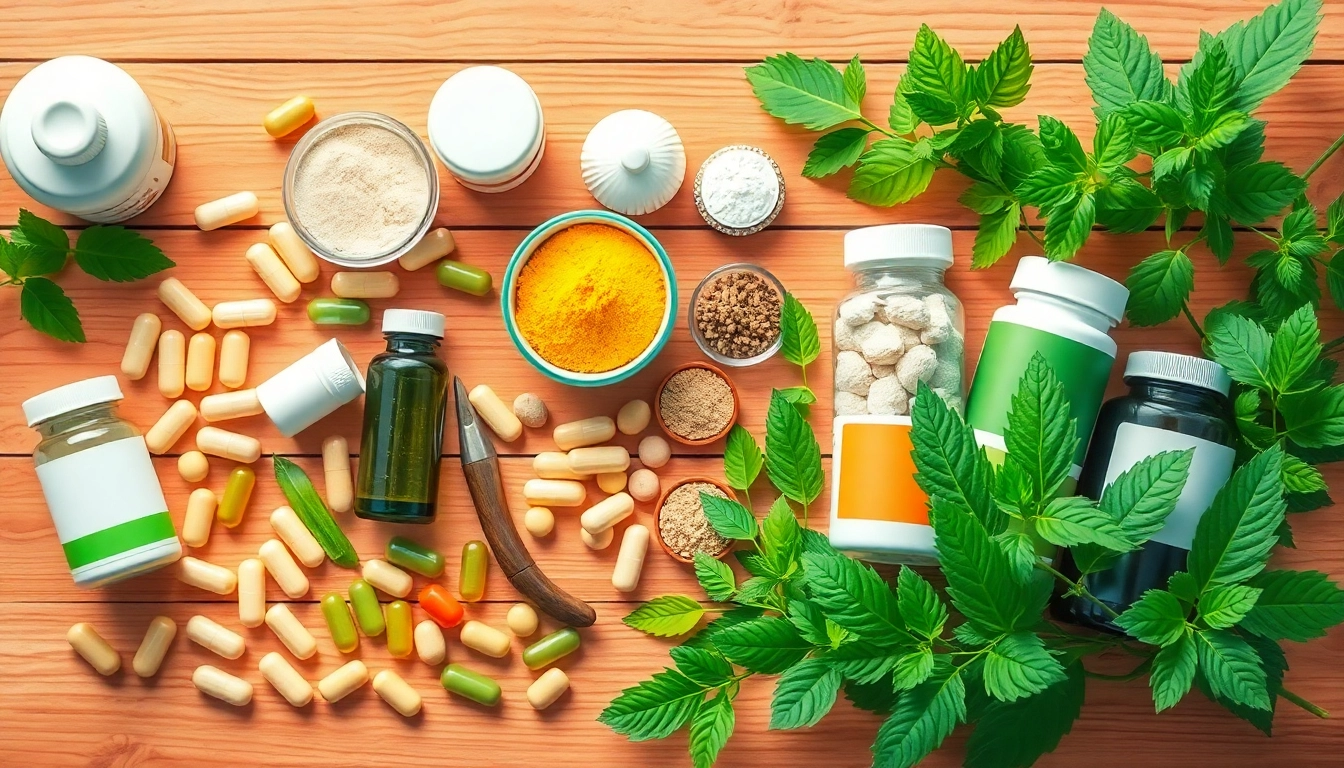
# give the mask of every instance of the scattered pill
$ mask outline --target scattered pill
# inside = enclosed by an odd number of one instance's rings
[[[237,577],[231,569],[193,557],[187,556],[181,558],[178,563],[178,579],[184,583],[221,595],[232,594],[237,586]]]
[[[610,417],[598,416],[559,425],[553,430],[553,440],[562,452],[575,448],[600,444],[611,440],[616,433],[615,423]]]
[[[263,409],[255,389],[246,389],[207,395],[200,400],[200,414],[208,423],[247,417],[262,413]]]
[[[599,487],[604,493],[613,494],[626,490],[628,480],[627,475],[623,470],[619,472],[607,472],[597,474],[596,480]]]
[[[489,386],[482,384],[473,388],[468,395],[468,400],[488,426],[505,442],[511,442],[519,438],[523,431],[522,423],[509,407],[503,402]]]
[[[348,589],[350,604],[361,632],[367,637],[374,637],[382,634],[385,629],[385,617],[375,589],[370,583],[362,579],[353,581]]]
[[[650,435],[642,439],[638,447],[638,457],[644,466],[651,469],[659,468],[667,464],[671,456],[671,446],[662,436]]]
[[[273,511],[269,519],[271,527],[290,550],[296,559],[306,567],[315,568],[325,560],[325,552],[314,536],[303,523],[291,507],[282,505]]]
[[[539,624],[539,618],[535,610],[526,603],[517,603],[510,607],[506,617],[506,623],[512,633],[519,638],[528,637],[535,633]]]
[[[616,420],[617,427],[622,434],[629,435],[636,435],[644,431],[649,425],[651,418],[651,407],[645,400],[636,399],[627,403],[619,410]]]
[[[586,497],[586,489],[582,483],[570,480],[531,479],[524,484],[524,496],[528,504],[534,506],[559,507],[573,507],[582,505]]]
[[[214,379],[216,341],[213,336],[205,332],[193,334],[188,343],[184,380],[186,387],[194,391],[203,391],[209,389]]]
[[[442,663],[446,657],[446,643],[442,631],[437,623],[431,620],[424,620],[417,624],[414,631],[414,642],[417,654],[421,661],[432,666]]]
[[[211,231],[256,216],[259,210],[259,200],[253,192],[243,191],[199,205],[194,212],[195,223],[202,231]]]
[[[314,298],[307,304],[307,314],[311,322],[317,325],[335,325],[352,326],[363,325],[370,320],[371,312],[367,303],[357,299],[323,298]]]
[[[299,567],[282,542],[277,539],[269,539],[259,547],[259,555],[267,570],[286,595],[292,599],[296,599],[306,594],[309,589],[309,580]]]
[[[196,488],[189,496],[182,529],[182,540],[190,547],[202,547],[207,543],[217,507],[218,499],[215,493],[207,488]]]
[[[188,400],[176,400],[145,434],[145,442],[150,453],[158,455],[168,452],[192,425],[197,416],[197,408]]]
[[[297,278],[291,273],[274,249],[267,243],[255,243],[249,247],[245,254],[245,259],[275,296],[284,303],[290,303],[297,299],[301,292],[301,286]]]
[[[203,665],[196,668],[192,675],[193,685],[203,693],[237,707],[245,706],[250,703],[253,695],[253,686],[249,682],[210,665]]]
[[[407,252],[398,258],[398,262],[401,267],[409,271],[416,271],[451,253],[455,248],[455,240],[450,231],[445,228],[437,228],[427,233]]]
[[[650,531],[645,525],[635,524],[626,528],[622,540],[612,578],[613,588],[624,593],[632,592],[637,588],[647,554],[650,538]]]
[[[438,263],[435,271],[436,279],[442,286],[455,289],[478,297],[488,295],[492,287],[492,278],[489,272],[481,268],[450,259],[444,259]]]
[[[217,509],[217,518],[226,527],[233,528],[240,524],[252,494],[256,480],[254,471],[248,467],[240,466],[232,470],[227,481]]]
[[[314,117],[315,111],[314,103],[308,96],[299,95],[286,101],[268,112],[263,121],[263,126],[266,132],[273,138],[280,138],[289,134],[301,127]]]
[[[394,670],[386,669],[375,674],[372,682],[372,686],[377,694],[396,711],[404,717],[411,717],[417,714],[422,706],[421,696],[402,678]]]
[[[459,625],[463,618],[464,610],[459,601],[444,587],[438,584],[431,584],[420,590],[419,601],[422,609],[440,626],[450,628]]]
[[[559,480],[585,480],[588,476],[576,472],[570,468],[568,454],[561,452],[550,451],[537,454],[533,460],[533,471],[539,478]]]
[[[261,442],[252,437],[208,426],[200,429],[196,435],[196,448],[206,454],[217,456],[242,463],[252,463],[261,457]]]
[[[301,283],[309,283],[315,281],[320,272],[317,259],[288,221],[281,221],[271,226],[268,231],[268,239],[271,246],[281,258],[291,274]]]
[[[570,685],[570,681],[566,673],[558,668],[551,668],[535,680],[527,689],[526,696],[529,703],[535,710],[543,710],[549,707],[567,691]]]
[[[653,501],[659,494],[661,489],[658,476],[649,469],[642,468],[631,473],[628,483],[628,491],[635,500],[642,502]]]
[[[120,669],[121,661],[118,652],[100,636],[92,625],[86,622],[81,622],[72,626],[67,632],[66,639],[73,649],[91,666],[100,674],[106,676],[111,675]]]
[[[365,299],[370,298],[388,298],[396,296],[399,290],[399,281],[395,272],[385,271],[351,272],[344,271],[334,273],[330,283],[331,291],[339,298]]]
[[[234,329],[225,333],[220,345],[218,380],[224,386],[230,389],[236,389],[245,385],[249,366],[250,350],[250,338],[245,331]]]
[[[239,621],[244,627],[253,628],[260,626],[265,622],[266,608],[265,567],[263,562],[256,558],[248,558],[239,563],[237,572],[238,586],[238,601]]]
[[[395,658],[407,658],[413,653],[413,632],[412,609],[409,603],[403,600],[395,600],[387,604],[385,611],[386,634],[388,653]]]
[[[565,627],[535,642],[524,649],[522,656],[524,663],[529,669],[536,670],[551,664],[578,649],[580,645],[580,635],[574,628]]]
[[[603,550],[610,546],[614,539],[614,529],[609,528],[596,535],[591,534],[585,529],[581,527],[580,532],[581,539],[586,546],[593,550]]]
[[[186,353],[186,339],[180,331],[169,329],[160,335],[158,345],[158,388],[163,397],[172,398],[179,397],[185,389]]]
[[[129,380],[140,380],[147,374],[163,324],[159,317],[151,312],[138,315],[133,323],[121,363],[121,371]]]
[[[630,456],[627,450],[620,446],[602,446],[600,447],[583,447],[570,450],[567,455],[568,464],[571,470],[579,474],[588,475],[616,472],[623,472],[628,468],[630,461]]]
[[[383,560],[373,559],[365,562],[362,569],[362,574],[364,581],[382,591],[397,598],[404,598],[409,594],[413,585],[413,577]]]
[[[516,397],[513,403],[513,411],[524,426],[531,428],[539,428],[545,425],[549,416],[548,410],[543,400],[534,393],[522,393]]]
[[[544,507],[530,507],[524,515],[524,527],[534,537],[541,538],[549,535],[553,530],[555,521],[554,514],[548,509]]]
[[[166,616],[156,616],[150,623],[133,659],[132,667],[138,676],[145,678],[153,677],[158,671],[177,632],[177,626],[174,620]]]
[[[246,649],[246,643],[243,637],[203,615],[195,615],[187,622],[186,634],[189,639],[201,646],[227,659],[236,659],[242,656]]]
[[[459,638],[463,645],[486,655],[496,658],[502,658],[508,654],[511,648],[511,642],[509,636],[500,630],[476,620],[470,620],[463,624]]]
[[[212,312],[200,299],[177,278],[167,278],[160,283],[157,289],[157,294],[161,301],[190,328],[195,331],[203,330],[211,324]]]
[[[311,702],[314,694],[312,685],[278,652],[269,652],[259,661],[259,669],[262,675],[291,706],[302,707]]]
[[[184,453],[178,458],[177,468],[181,477],[190,484],[203,480],[209,473],[209,462],[205,455],[199,451],[193,450]]]
[[[285,603],[278,603],[273,605],[266,611],[265,622],[295,657],[301,659],[310,658],[316,651],[316,641],[312,634],[294,615]]]
[[[594,535],[611,528],[634,512],[634,499],[627,493],[622,492],[613,495],[591,507],[582,514],[580,521],[583,529]]]
[[[437,551],[430,549],[402,536],[394,536],[387,543],[385,553],[386,560],[394,565],[430,578],[436,578],[442,574],[445,564],[443,556]]]
[[[367,668],[361,660],[352,660],[323,678],[317,685],[318,691],[327,702],[334,703],[349,695],[362,686],[369,680],[369,674]]]
[[[325,437],[322,444],[322,452],[325,486],[328,505],[331,511],[341,513],[348,512],[353,506],[353,487],[348,444],[345,438],[339,435]]]
[[[274,322],[277,312],[275,303],[269,299],[262,298],[245,300],[222,302],[216,305],[212,315],[214,323],[222,329],[227,329],[268,325]]]
[[[462,600],[468,602],[477,602],[484,596],[489,562],[489,552],[485,543],[478,540],[470,540],[463,545],[459,581],[459,594]]]
[[[502,693],[500,686],[493,679],[457,664],[448,664],[441,674],[441,683],[446,690],[486,706],[494,706],[498,704]]]
[[[359,646],[359,636],[345,599],[337,592],[329,592],[321,600],[321,609],[334,645],[341,653],[350,653]]]

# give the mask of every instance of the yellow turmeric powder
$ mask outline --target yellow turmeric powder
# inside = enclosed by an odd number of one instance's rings
[[[543,359],[565,370],[584,373],[599,373],[616,369],[635,359],[651,344],[660,327],[666,307],[666,285],[657,259],[639,239],[616,227],[603,224],[576,224],[551,236],[539,246],[517,276],[515,322],[524,339]]]

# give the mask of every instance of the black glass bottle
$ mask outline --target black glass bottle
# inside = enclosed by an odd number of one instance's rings
[[[1165,588],[1170,575],[1184,569],[1197,521],[1233,472],[1235,431],[1228,396],[1231,381],[1220,365],[1204,359],[1164,352],[1134,352],[1127,361],[1124,378],[1131,391],[1103,404],[1078,484],[1078,494],[1099,500],[1106,486],[1145,457],[1169,450],[1195,449],[1188,478],[1176,507],[1163,529],[1138,550],[1120,555],[1111,567],[1083,578],[1089,592],[1120,614],[1149,589]],[[1121,633],[1101,607],[1082,597],[1058,597],[1054,605],[1054,615],[1062,620],[1108,632]],[[1078,578],[1079,570],[1067,551],[1061,561],[1061,570],[1071,578]]]
[[[369,364],[354,512],[361,518],[398,523],[432,523],[436,513],[439,473],[447,400],[448,367],[436,354],[444,333],[444,316],[435,312],[389,309],[383,315],[383,331],[388,347]]]

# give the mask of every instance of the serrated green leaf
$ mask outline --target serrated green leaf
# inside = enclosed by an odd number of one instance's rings
[[[798,559],[802,551],[801,528],[786,497],[781,495],[771,506],[760,526],[763,554],[772,561],[776,572],[785,575],[797,567]]]
[[[1145,458],[1125,471],[1103,490],[1099,508],[1116,523],[1132,546],[1140,546],[1162,529],[1168,517],[1174,510],[1186,482],[1193,457],[1193,448],[1181,451],[1164,451]],[[1079,544],[1070,552],[1081,572],[1089,574],[1103,569],[1116,560],[1113,552],[1097,546]]]
[[[1071,259],[1083,247],[1090,235],[1096,219],[1096,208],[1095,195],[1091,193],[1084,193],[1067,202],[1054,206],[1049,210],[1045,230],[1045,249],[1047,257],[1054,261]]]
[[[1183,118],[1175,108],[1165,102],[1157,101],[1138,101],[1127,105],[1120,113],[1133,132],[1136,143],[1142,148],[1153,154],[1160,154],[1162,150],[1169,149],[1182,143],[1185,137],[1185,127]]]
[[[948,616],[947,610],[930,583],[910,567],[902,566],[899,573],[897,584],[898,610],[905,624],[913,633],[930,640],[940,637]]]
[[[1173,593],[1164,590],[1150,589],[1114,621],[1116,625],[1123,629],[1131,636],[1143,642],[1164,647],[1178,641],[1186,630],[1185,610]]]
[[[1202,235],[1210,251],[1218,260],[1221,265],[1225,265],[1232,255],[1235,240],[1235,236],[1227,217],[1215,214],[1208,214],[1201,230]]]
[[[715,633],[713,643],[729,661],[752,672],[767,674],[779,674],[801,660],[814,646],[803,639],[788,619],[776,616],[764,616],[734,625]]]
[[[1042,147],[1047,160],[1054,165],[1078,173],[1082,173],[1088,170],[1087,157],[1077,136],[1065,123],[1048,115],[1039,115],[1039,130]]]
[[[58,284],[44,277],[30,277],[23,282],[20,297],[20,314],[35,330],[62,341],[81,343],[86,341],[79,315],[72,302]]]
[[[1229,629],[1239,623],[1253,607],[1260,594],[1260,590],[1249,586],[1236,584],[1210,587],[1198,601],[1198,617],[1208,626],[1215,629]]]
[[[1043,641],[1034,633],[1018,632],[1007,636],[997,642],[985,657],[983,676],[987,694],[1001,701],[1010,702],[1036,694],[1065,679],[1064,669],[1060,662],[1045,649]]]
[[[986,634],[1005,634],[1023,628],[1030,603],[1024,589],[1013,576],[1006,556],[975,517],[966,512],[935,502],[930,515],[935,532],[935,544],[948,585],[947,591],[959,611]]]
[[[973,246],[972,257],[972,269],[987,269],[1010,252],[1016,242],[1021,223],[1021,207],[1015,203],[1010,203],[1006,208],[980,216],[979,225]]]
[[[971,510],[990,533],[998,533],[1006,526],[1006,517],[998,508],[991,495],[992,471],[983,449],[978,445],[973,431],[958,414],[921,381],[912,408],[912,458],[917,469],[916,480],[920,487],[930,498],[941,497],[950,503]]]
[[[1187,300],[1194,287],[1194,266],[1183,251],[1165,250],[1147,257],[1132,268],[1125,282],[1130,292],[1126,312],[1132,324],[1139,326],[1151,326],[1160,324],[1176,317]]]
[[[1310,494],[1327,491],[1327,485],[1321,472],[1315,467],[1290,454],[1285,454],[1281,471],[1286,491],[1292,494]]]
[[[966,745],[965,768],[1029,768],[1040,757],[1054,750],[1081,714],[1085,691],[1085,677],[1081,663],[1075,662],[1066,667],[1066,677],[1040,693],[1011,703],[991,701],[985,706]]]
[[[979,104],[994,107],[1012,107],[1024,101],[1030,88],[1030,79],[1033,69],[1029,47],[1019,27],[1015,27],[1013,32],[974,70],[970,77],[972,96]]]
[[[872,749],[874,755],[873,768],[911,768],[940,745],[956,726],[966,718],[965,697],[965,685],[958,670],[939,672],[934,678],[910,691],[902,693],[891,716],[881,725]]]
[[[756,536],[758,527],[754,516],[751,511],[735,500],[701,492],[700,499],[707,518],[717,533],[724,538],[732,540],[753,540]]]
[[[913,644],[900,613],[897,597],[871,567],[848,558],[830,558],[806,552],[803,556],[804,570],[813,599],[828,618],[861,638],[880,645]]]
[[[736,591],[736,584],[735,577],[729,565],[706,554],[698,551],[694,557],[694,570],[698,581],[710,600],[718,602],[730,600]]]
[[[1229,145],[1246,129],[1251,125],[1251,119],[1245,113],[1237,112],[1228,112],[1211,119],[1203,128],[1193,145],[1196,150],[1209,151]]]
[[[1137,233],[1145,230],[1154,224],[1163,209],[1161,201],[1155,193],[1135,179],[1128,177],[1128,169],[1124,169],[1126,173],[1122,174],[1118,171],[1112,173],[1105,184],[1096,190],[1096,222],[1111,232],[1120,233]]]
[[[913,90],[921,91],[958,107],[966,102],[966,90],[967,68],[958,54],[926,24],[918,30],[913,47],[909,55],[909,62],[906,73]]]
[[[1036,551],[1038,544],[1038,539],[1026,530],[1021,530],[1009,530],[997,535],[994,539],[1004,551],[1013,573],[1020,582],[1027,582],[1040,559]]]
[[[766,604],[773,600],[777,594],[777,588],[781,582],[776,576],[757,576],[748,579],[740,585],[734,600],[741,604],[759,605]]]
[[[1048,542],[1061,546],[1073,546],[1086,543],[1101,546],[1116,552],[1126,552],[1133,548],[1121,527],[1107,514],[1098,509],[1090,500],[1080,497],[1062,497],[1051,500],[1040,514],[1031,518],[1037,533]]]
[[[1045,209],[1069,203],[1077,197],[1084,181],[1080,171],[1055,165],[1047,165],[1033,172],[1015,188],[1015,193],[1023,203]]]
[[[18,215],[17,225],[10,233],[12,244],[25,246],[34,252],[31,258],[40,263],[46,265],[58,263],[63,265],[71,250],[68,234],[60,227],[26,210],[21,208]]]
[[[1239,625],[1244,629],[1271,640],[1288,640],[1303,642],[1325,636],[1326,630],[1344,621],[1344,591],[1325,574],[1315,571],[1274,570],[1258,574],[1247,583],[1261,590],[1258,601]]]
[[[819,445],[812,429],[793,405],[773,391],[767,417],[765,468],[770,481],[784,496],[805,505],[815,501],[821,494],[824,482]]]
[[[769,728],[773,730],[802,728],[814,725],[830,711],[838,694],[842,680],[840,672],[824,659],[815,658],[805,660],[784,671],[777,684],[772,698]]]
[[[1099,117],[1123,108],[1136,101],[1165,101],[1169,96],[1171,87],[1165,75],[1161,58],[1149,48],[1148,41],[1130,26],[1103,8],[1095,23],[1083,61],[1086,82],[1091,90]]]
[[[0,237],[0,271],[18,281],[29,277],[50,275],[60,271],[66,263],[66,254],[55,250],[37,248],[26,243],[11,243]]]
[[[684,646],[704,649],[719,653],[712,642],[718,633],[728,628],[759,617],[764,613],[761,608],[750,606],[740,606],[723,612],[719,617],[709,622],[702,630],[683,642]]]
[[[1259,162],[1228,172],[1224,187],[1225,203],[1217,212],[1226,214],[1243,225],[1255,225],[1280,212],[1304,191],[1305,183],[1288,168],[1278,162]]]
[[[730,681],[734,672],[731,664],[716,651],[704,648],[681,645],[669,649],[670,656],[677,666],[677,670],[698,684],[706,688],[720,686]]]
[[[962,205],[979,214],[989,214],[1004,210],[1013,203],[1013,195],[1000,186],[991,182],[979,181],[974,183],[959,196],[958,200]]]
[[[100,280],[119,282],[126,282],[142,279],[158,272],[175,266],[175,262],[166,257],[160,248],[138,233],[119,226],[96,225],[83,231],[79,237],[74,249],[74,259],[83,271]]]
[[[665,738],[691,720],[704,697],[705,689],[681,673],[671,670],[664,670],[635,686],[624,689],[603,711],[597,720],[633,741],[641,741]]]
[[[724,465],[725,477],[730,487],[739,490],[747,490],[755,483],[764,464],[764,455],[754,438],[741,424],[734,424],[726,439],[724,451]]]
[[[1324,448],[1344,444],[1344,386],[1333,386],[1302,394],[1285,395],[1280,398],[1278,409],[1283,417],[1287,435],[1297,445],[1308,448]]]
[[[1280,447],[1274,445],[1237,470],[1199,521],[1188,560],[1188,570],[1203,592],[1209,585],[1242,582],[1261,571],[1276,540],[1275,532],[1284,516],[1285,506],[1280,468],[1283,453]]]
[[[909,85],[906,77],[902,74],[893,97],[893,101],[888,113],[888,125],[895,133],[904,135],[913,134],[920,122],[915,115],[907,97]]]
[[[1235,314],[1227,314],[1213,327],[1208,330],[1208,343],[1212,358],[1224,368],[1232,379],[1257,389],[1268,389],[1267,374],[1271,344],[1271,337],[1257,322]]]
[[[803,639],[816,646],[828,646],[831,642],[827,626],[827,621],[820,607],[811,600],[803,599],[790,599],[787,605],[785,614]]]
[[[1304,305],[1285,320],[1273,335],[1269,355],[1266,379],[1274,390],[1280,392],[1292,392],[1299,388],[1294,386],[1307,374],[1315,369],[1322,347],[1320,343],[1320,333],[1314,308],[1309,305]]]
[[[862,117],[858,103],[847,90],[842,75],[830,63],[818,58],[805,60],[790,52],[766,58],[762,63],[746,69],[746,77],[762,107],[766,112],[791,124],[801,125],[810,130],[824,130]]]
[[[867,147],[868,129],[854,127],[844,127],[825,134],[818,138],[803,167],[802,175],[809,178],[822,178],[836,173],[856,163]]]
[[[1194,641],[1191,632],[1182,632],[1177,640],[1161,648],[1155,656],[1150,679],[1155,709],[1159,713],[1174,706],[1181,700],[1190,689],[1195,676],[1197,659]]]
[[[935,168],[933,160],[917,151],[916,144],[898,137],[877,141],[862,155],[848,190],[848,195],[851,199],[877,206],[889,206],[906,202],[920,194],[927,188],[932,179]]]
[[[812,315],[791,293],[786,293],[781,310],[781,354],[788,362],[801,366],[806,366],[815,360],[821,351],[818,330]]]
[[[1212,691],[1237,703],[1256,709],[1268,710],[1271,706],[1265,672],[1255,651],[1245,640],[1226,630],[1200,630],[1193,635],[1199,666]]]
[[[856,105],[861,105],[866,93],[867,85],[865,71],[858,55],[855,55],[847,65],[842,74],[842,80],[845,93],[849,101]]]
[[[1224,114],[1233,100],[1237,85],[1236,77],[1223,44],[1215,39],[1207,45],[1201,44],[1200,49],[1202,55],[1193,64],[1187,77],[1182,80],[1178,87],[1182,89],[1192,117],[1191,129],[1196,136],[1203,135],[1220,115]]]
[[[726,743],[734,728],[735,716],[731,697],[726,689],[721,689],[713,698],[700,704],[690,723],[688,744],[693,768],[712,768],[720,751]]]
[[[914,651],[903,655],[896,661],[892,673],[892,682],[895,690],[906,691],[911,690],[928,680],[935,666],[935,657],[931,649],[924,646]]]
[[[932,126],[942,126],[954,123],[960,118],[960,112],[956,105],[928,93],[920,91],[913,91],[904,94],[904,98],[911,111],[916,123],[922,122]]]
[[[1015,392],[1011,397],[1004,438],[1005,447],[1012,461],[1020,465],[1029,479],[1038,503],[1045,503],[1068,477],[1078,442],[1076,420],[1070,417],[1070,409],[1062,384],[1042,355],[1038,351],[1029,361]]]
[[[1200,588],[1194,577],[1184,571],[1180,571],[1171,575],[1168,580],[1167,590],[1177,597],[1184,605],[1192,607],[1198,598]]]
[[[1104,173],[1112,172],[1134,159],[1137,153],[1134,142],[1134,137],[1125,119],[1118,115],[1110,115],[1100,120],[1094,140],[1094,156],[1097,167]]]
[[[1238,85],[1233,106],[1248,113],[1258,107],[1267,97],[1280,90],[1298,70],[1311,52],[1317,27],[1320,20],[1321,0],[1286,0],[1271,6],[1254,18],[1236,23],[1216,36],[1225,46],[1237,75]]]
[[[633,628],[658,637],[671,637],[686,634],[693,629],[704,615],[705,609],[694,599],[681,595],[664,595],[653,599],[638,607],[623,619],[623,623]]]

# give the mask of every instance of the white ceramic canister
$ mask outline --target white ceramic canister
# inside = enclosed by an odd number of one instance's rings
[[[177,146],[172,128],[156,111],[146,94],[128,73],[107,61],[87,56],[63,56],[38,65],[17,82],[0,112],[0,153],[11,176],[35,201],[90,221],[108,223],[123,221],[144,212],[162,195],[173,173]]]
[[[545,142],[545,126],[540,101],[527,82],[509,70],[494,66],[476,66],[459,71],[441,85],[431,102],[428,118],[428,134],[434,153],[462,186],[479,192],[496,193],[515,188],[529,178],[540,164]]]

